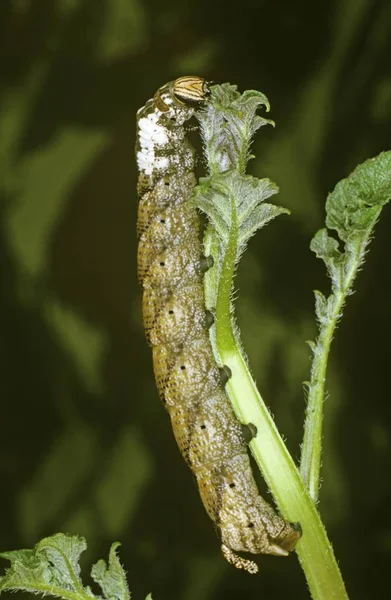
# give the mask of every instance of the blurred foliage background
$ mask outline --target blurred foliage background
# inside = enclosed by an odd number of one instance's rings
[[[267,0],[234,2],[131,0],[0,0],[0,237],[1,285],[0,308],[1,430],[0,445],[1,501],[0,549],[31,547],[42,537],[60,531],[84,535],[90,543],[84,566],[107,554],[111,541],[122,540],[121,555],[135,600],[152,590],[154,599],[213,600],[236,598],[301,599],[309,597],[297,559],[260,558],[261,574],[253,578],[228,566],[220,554],[217,536],[201,505],[194,482],[175,445],[168,420],[155,390],[150,355],[141,325],[140,292],[136,278],[136,221],[135,112],[162,84],[183,74],[200,74],[210,80],[235,82],[241,91],[258,88],[269,97],[277,129],[263,128],[256,139],[251,171],[258,176],[269,176],[281,186],[277,201],[292,210],[292,217],[281,217],[252,240],[239,268],[237,315],[256,380],[294,456],[298,458],[305,404],[302,383],[308,376],[311,355],[305,341],[315,336],[312,289],[330,290],[322,265],[309,251],[310,238],[323,224],[326,194],[361,161],[391,147],[391,4],[386,0],[309,1]],[[326,408],[324,462],[320,507],[352,598],[373,598],[388,586],[391,555],[390,408],[389,381],[391,214],[387,208],[333,345]]]

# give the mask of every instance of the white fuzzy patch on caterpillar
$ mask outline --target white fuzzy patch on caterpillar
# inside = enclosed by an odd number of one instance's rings
[[[159,118],[162,113],[156,109],[145,117],[140,118],[138,123],[139,129],[139,141],[140,149],[137,153],[137,161],[139,170],[146,175],[151,175],[154,170],[161,171],[166,170],[169,164],[168,158],[156,155],[157,148],[165,146],[168,142],[169,138],[166,128],[158,123]]]

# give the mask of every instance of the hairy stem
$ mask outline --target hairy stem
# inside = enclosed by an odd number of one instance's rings
[[[328,358],[331,344],[336,326],[342,314],[342,310],[363,258],[363,252],[368,243],[370,235],[369,230],[366,235],[358,239],[349,255],[341,287],[333,290],[331,298],[330,307],[326,321],[320,325],[320,331],[314,349],[314,357],[311,372],[311,378],[308,388],[308,394],[306,415],[300,467],[301,476],[314,502],[318,499],[321,462],[323,409]]]

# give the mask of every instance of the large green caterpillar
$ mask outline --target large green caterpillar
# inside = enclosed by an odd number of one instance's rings
[[[224,390],[221,373],[213,354],[208,329],[213,320],[204,306],[203,274],[213,263],[212,258],[203,256],[200,234],[200,216],[188,203],[196,183],[194,172],[194,151],[187,139],[184,125],[207,101],[208,87],[201,77],[182,77],[163,86],[137,113],[137,141],[136,152],[139,171],[138,191],[141,196],[138,217],[138,275],[143,287],[143,317],[147,337],[152,348],[155,377],[160,394],[170,416],[175,437],[182,454],[195,475],[203,503],[209,515],[221,532],[222,552],[229,562],[252,573],[259,569],[254,562],[238,556],[235,552],[265,553],[286,556],[294,547],[300,536],[299,527],[284,521],[259,494],[251,469],[241,425],[237,420]]]

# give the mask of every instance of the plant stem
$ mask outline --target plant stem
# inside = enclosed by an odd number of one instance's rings
[[[308,393],[306,415],[300,467],[301,476],[314,502],[318,500],[321,461],[323,409],[328,358],[331,344],[336,326],[341,317],[343,306],[351,288],[363,256],[364,250],[368,243],[370,233],[359,238],[354,246],[354,250],[349,255],[349,259],[342,274],[342,282],[340,286],[333,284],[333,292],[328,301],[329,308],[325,322],[320,325],[320,331],[313,350],[314,356],[311,372],[311,378],[308,388]]]
[[[207,305],[216,300],[216,324],[212,341],[216,353],[223,365],[228,365],[232,372],[232,377],[225,386],[238,418],[243,424],[253,423],[257,429],[257,435],[250,443],[250,448],[273,495],[283,516],[292,522],[299,521],[303,529],[303,536],[299,541],[296,548],[313,600],[348,600],[343,580],[325,530],[315,506],[285,445],[279,434],[270,414],[259,393],[249,371],[241,346],[238,334],[232,327],[231,300],[231,292],[236,260],[237,224],[235,202],[231,198],[231,222],[230,237],[226,250],[218,279],[214,268],[207,279],[205,288]],[[212,251],[218,246],[217,234],[209,231],[206,238],[207,244]],[[218,286],[216,291],[214,284]]]

